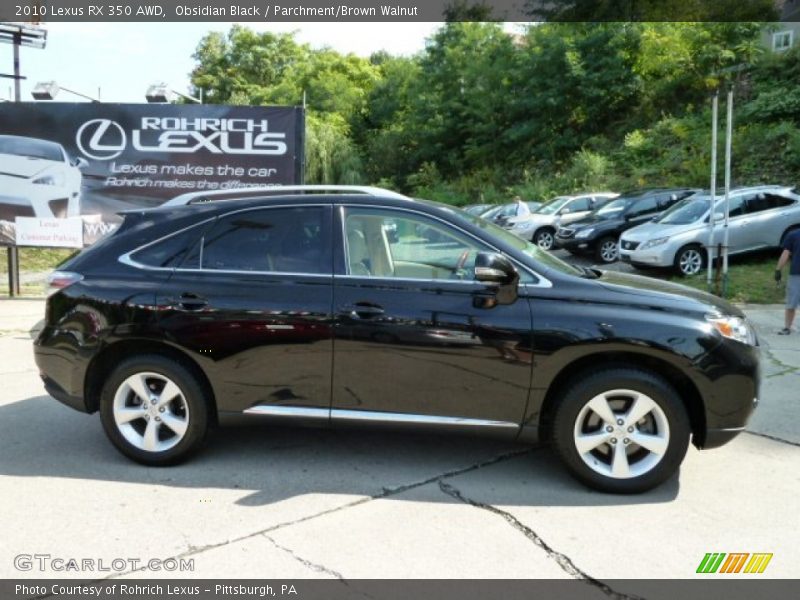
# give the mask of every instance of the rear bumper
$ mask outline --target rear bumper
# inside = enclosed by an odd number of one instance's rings
[[[87,413],[90,411],[87,408],[83,397],[71,395],[62,388],[53,380],[42,374],[41,376],[47,393],[63,404],[81,412]]]

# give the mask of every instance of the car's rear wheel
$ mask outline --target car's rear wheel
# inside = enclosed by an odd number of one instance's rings
[[[702,271],[706,262],[706,258],[704,250],[700,245],[693,244],[685,246],[679,250],[676,254],[674,262],[674,268],[680,275],[687,276],[691,276],[696,275]]]
[[[615,262],[618,258],[618,241],[613,237],[608,236],[603,238],[598,241],[595,252],[595,256],[598,262],[605,263],[610,263]]]
[[[687,451],[690,433],[690,423],[681,399],[667,382],[653,373],[636,369],[619,368],[597,371],[576,383],[567,390],[556,409],[553,421],[553,440],[556,450],[572,475],[590,487],[608,493],[640,493],[657,486],[676,472]]]
[[[117,366],[106,381],[101,394],[100,413],[105,432],[113,444],[126,456],[143,464],[159,466],[180,463],[200,448],[205,438],[209,423],[209,399],[189,369],[177,361],[158,355],[145,355],[125,360]]]
[[[548,228],[543,228],[535,232],[533,238],[533,242],[544,250],[552,250],[554,243],[554,233],[552,229]]]

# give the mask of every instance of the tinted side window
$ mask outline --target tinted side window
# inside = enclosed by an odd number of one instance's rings
[[[634,203],[627,214],[632,217],[655,213],[658,209],[656,197],[651,195],[650,197],[646,197]]]
[[[195,244],[202,231],[202,226],[189,229],[134,252],[130,257],[135,261],[151,267],[172,268],[179,266],[184,257]]]
[[[747,212],[752,213],[778,208],[792,204],[791,200],[787,198],[772,194],[760,193],[748,198],[747,205]]]
[[[748,196],[741,196],[731,197],[729,200],[729,217],[733,218],[743,215],[745,212],[745,202],[754,197],[754,195],[750,195]],[[717,218],[724,217],[725,212],[724,201],[718,203],[715,210],[715,214]]]
[[[585,198],[579,198],[572,201],[567,205],[571,212],[576,212],[587,211],[591,209],[591,198],[587,197]]]
[[[282,272],[320,274],[331,272],[331,249],[329,239],[329,228],[325,227],[325,210],[321,207],[299,207],[266,209],[234,213],[223,217],[205,234],[202,241],[201,268],[211,270]]]

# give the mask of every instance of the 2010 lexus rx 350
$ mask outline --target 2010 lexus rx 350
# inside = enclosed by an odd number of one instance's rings
[[[719,447],[743,430],[757,402],[760,360],[754,331],[739,309],[711,295],[643,277],[573,267],[500,228],[457,209],[372,188],[304,188],[182,195],[161,208],[129,212],[117,232],[75,257],[52,276],[45,325],[35,343],[36,359],[48,393],[84,413],[98,412],[110,441],[129,458],[152,466],[178,463],[200,448],[211,424],[248,418],[287,423],[376,426],[479,433],[526,441],[549,440],[574,477],[596,489],[619,493],[642,492],[675,474],[691,441],[699,448]],[[421,237],[418,231],[435,231],[438,235]]]

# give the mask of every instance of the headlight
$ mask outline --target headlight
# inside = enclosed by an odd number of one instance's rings
[[[643,250],[659,246],[664,244],[669,241],[670,237],[661,237],[644,242],[639,248]]]
[[[512,229],[517,230],[523,230],[529,228],[531,224],[529,221],[521,221],[513,224]]]
[[[589,237],[594,231],[594,228],[590,228],[582,230],[581,230],[576,233],[575,237],[581,239]]]
[[[755,332],[750,324],[743,318],[731,316],[727,316],[707,315],[706,318],[717,331],[724,337],[749,345],[755,345],[756,341],[756,337]]]
[[[49,174],[37,178],[32,180],[32,183],[36,184],[45,185],[59,186],[63,185],[63,176],[60,174]]]

